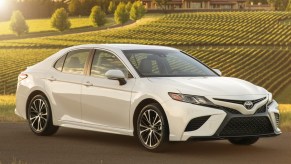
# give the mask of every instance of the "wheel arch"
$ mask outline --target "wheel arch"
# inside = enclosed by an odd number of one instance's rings
[[[48,98],[44,92],[40,90],[35,90],[31,92],[28,97],[26,102],[25,109],[26,114],[26,118],[28,118],[28,108],[29,104],[33,97],[40,94],[44,96],[47,100],[49,103],[48,105],[50,106],[50,103]]]
[[[146,105],[154,103],[158,104],[161,109],[161,111],[164,115],[168,126],[168,132],[170,135],[170,131],[168,119],[165,111],[164,110],[164,109],[161,104],[162,103],[160,103],[156,100],[152,98],[148,98],[144,99],[140,102],[139,103],[135,109],[133,116],[132,122],[133,124],[133,130],[134,136],[136,132],[135,128],[136,130],[136,122],[138,118],[138,116],[141,111]]]

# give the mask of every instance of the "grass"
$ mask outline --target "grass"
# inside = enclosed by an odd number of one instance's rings
[[[28,163],[21,160],[19,160],[14,157],[11,162],[11,164],[26,164]],[[0,163],[1,164],[2,164],[1,160]]]
[[[279,107],[281,113],[279,114],[281,114],[280,125],[281,126],[283,130],[288,131],[290,132],[291,130],[291,104],[280,104]]]
[[[52,28],[50,22],[50,18],[45,18],[47,19],[37,19],[27,20],[27,23],[29,27],[29,33],[47,32],[56,31],[57,31],[56,29]],[[71,24],[71,29],[82,28],[88,27],[92,27],[91,24],[91,22],[88,17],[71,17],[70,19],[72,26]],[[0,22],[0,35],[6,35],[13,34],[9,27],[10,22],[8,21],[4,21],[6,22]],[[113,17],[106,17],[107,21],[105,25],[106,26],[111,26],[115,24]]]
[[[14,111],[15,107],[15,96],[13,95],[8,95],[6,96],[0,96],[0,122],[16,122],[23,121],[23,119],[22,119],[16,115],[15,115]]]
[[[15,95],[8,95],[6,96],[0,96],[0,122],[19,122],[24,121],[23,119],[14,114],[15,104]],[[281,113],[280,127],[281,127],[283,131],[291,131],[291,104],[280,104],[279,107],[279,109]]]

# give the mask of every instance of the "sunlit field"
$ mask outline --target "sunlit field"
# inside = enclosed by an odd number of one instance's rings
[[[281,117],[280,124],[282,128],[286,131],[291,131],[291,104],[280,104],[279,108],[281,113]]]
[[[80,44],[117,43],[127,43],[152,44],[170,46],[178,48],[190,54],[204,62],[211,67],[220,69],[224,76],[236,77],[247,80],[265,88],[274,94],[275,99],[279,99],[281,113],[281,127],[285,130],[291,130],[291,107],[290,90],[291,74],[290,68],[291,48],[291,25],[282,22],[291,19],[291,14],[287,12],[210,12],[212,13],[170,14],[166,15],[158,14],[151,14],[132,24],[115,28],[81,33],[32,38],[8,40],[0,40],[0,94],[15,94],[17,79],[18,74],[30,66],[42,60],[63,48]],[[15,102],[15,97],[12,95],[8,96],[0,96],[0,121],[23,121],[14,114]],[[39,20],[29,20],[28,22],[31,26],[31,30],[38,31],[48,31],[52,30],[47,20],[41,19]],[[86,18],[75,18],[75,24],[72,20],[74,28],[85,27],[90,25]],[[43,28],[35,26],[33,24],[44,24]],[[5,33],[3,29],[4,26],[0,26],[0,32]]]
[[[29,32],[31,33],[46,32],[57,31],[57,30],[51,27],[50,17],[46,19],[37,19],[27,20],[27,23],[29,27]],[[70,17],[71,25],[71,29],[81,28],[92,27],[92,25],[88,17],[72,17],[71,19]],[[14,34],[13,33],[9,27],[9,21],[4,21],[6,22],[0,22],[0,35]],[[105,25],[106,26],[111,26],[115,24],[113,17],[107,17],[106,19],[107,21]]]
[[[5,96],[0,96],[0,122],[15,122],[24,121],[21,118],[14,114],[15,104],[15,96],[13,95],[9,95]]]
[[[67,47],[81,44],[104,43],[127,43],[150,44],[170,46],[176,47],[196,57],[211,67],[216,68],[221,70],[224,76],[241,78],[263,87],[272,92],[275,97],[290,84],[291,78],[290,64],[291,50],[291,26],[280,22],[291,19],[291,14],[288,12],[206,12],[202,13],[194,13],[168,14],[164,16],[150,15],[130,25],[117,28],[82,33],[33,38],[9,40],[4,40],[0,41],[0,75],[2,77],[0,83],[0,94],[15,94],[17,75],[28,66],[40,61],[61,49]]]

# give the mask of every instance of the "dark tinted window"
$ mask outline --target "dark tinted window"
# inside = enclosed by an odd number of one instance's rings
[[[62,57],[56,62],[54,67],[56,67],[54,68],[60,71],[62,71],[63,66],[65,58],[66,58],[66,55],[62,55],[64,56]]]
[[[158,49],[154,50],[124,50],[123,52],[139,74],[144,77],[186,77],[207,76],[218,76],[214,72],[198,61],[191,57],[179,51],[175,50],[167,50]]]
[[[83,74],[84,70],[84,67],[88,57],[90,53],[90,50],[77,50],[68,53],[66,58],[64,64],[62,71],[62,72],[76,74]]]
[[[127,76],[128,74],[128,72],[126,68],[120,60],[113,54],[109,52],[105,51],[101,51],[97,50],[94,55],[91,71],[91,76],[98,77],[105,77],[105,73],[109,70],[116,69],[123,71],[124,75]]]

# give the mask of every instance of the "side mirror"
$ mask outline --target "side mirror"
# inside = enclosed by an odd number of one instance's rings
[[[108,70],[105,74],[106,77],[111,80],[118,80],[120,85],[125,85],[126,83],[125,77],[124,73],[120,70]]]
[[[218,69],[213,69],[214,73],[215,71],[220,77],[222,74],[222,72]]]

